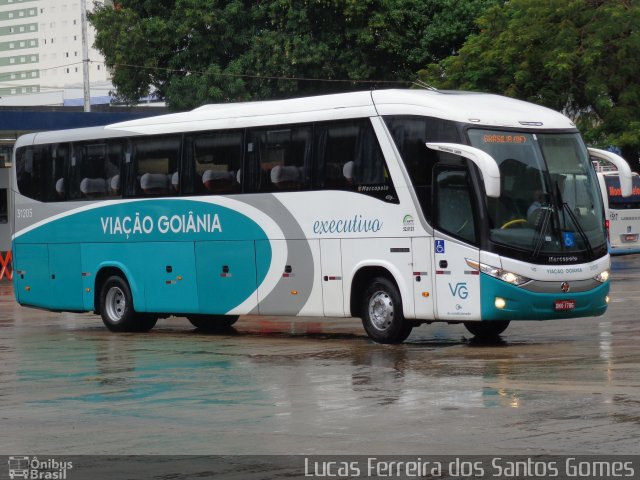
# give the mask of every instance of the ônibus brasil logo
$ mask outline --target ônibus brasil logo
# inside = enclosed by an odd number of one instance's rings
[[[10,480],[17,479],[50,480],[67,480],[67,471],[73,469],[73,463],[69,461],[61,461],[51,458],[40,460],[35,456],[31,458],[27,456],[9,456],[8,462],[9,476]]]

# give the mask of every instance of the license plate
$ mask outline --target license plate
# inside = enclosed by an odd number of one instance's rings
[[[556,300],[555,303],[555,310],[558,311],[565,311],[574,309],[576,305],[576,301],[574,300]]]
[[[626,234],[622,235],[622,241],[626,243],[630,243],[637,242],[638,238],[638,234]]]

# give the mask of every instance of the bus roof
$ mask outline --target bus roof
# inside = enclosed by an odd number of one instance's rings
[[[226,127],[231,128],[360,117],[364,116],[409,114],[431,116],[444,119],[487,126],[547,129],[575,129],[575,125],[565,116],[553,110],[523,101],[497,95],[471,92],[420,90],[408,89],[391,89],[347,93],[282,100],[206,105],[189,112],[165,115],[113,124],[106,128],[143,134],[161,133]]]
[[[421,115],[483,126],[540,129],[575,129],[575,125],[565,116],[553,110],[526,102],[498,95],[469,92],[408,89],[389,89],[346,93],[281,100],[205,105],[188,112],[162,115],[112,124],[107,126],[37,133],[21,137],[18,146],[32,143],[36,144],[144,134],[163,134],[203,130],[241,128],[282,124],[344,119],[382,115]]]

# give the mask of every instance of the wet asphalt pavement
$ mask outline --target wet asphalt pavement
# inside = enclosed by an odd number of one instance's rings
[[[59,454],[415,454],[640,454],[640,255],[613,258],[612,302],[606,316],[549,322],[511,323],[500,343],[476,344],[462,326],[438,324],[416,328],[406,343],[389,347],[369,342],[358,319],[342,319],[242,317],[234,330],[224,334],[202,334],[181,318],[162,319],[149,334],[114,334],[106,330],[97,316],[52,313],[17,307],[9,284],[0,284],[0,454],[11,455],[21,452]]]

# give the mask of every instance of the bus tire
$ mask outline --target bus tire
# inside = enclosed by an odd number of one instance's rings
[[[464,324],[467,330],[474,335],[474,337],[481,340],[486,339],[493,339],[497,337],[506,330],[510,323],[510,320],[502,320],[498,321],[488,321],[466,322]]]
[[[404,318],[401,297],[396,285],[386,277],[375,277],[370,282],[363,296],[361,308],[363,326],[370,338],[378,343],[388,344],[401,343],[410,335],[413,325]]]
[[[100,296],[100,311],[103,322],[108,329],[113,332],[138,332],[151,330],[156,322],[158,317],[148,314],[137,314],[134,309],[133,304],[133,299],[129,285],[120,275],[112,275],[102,285]]]
[[[234,316],[230,315],[218,315],[196,314],[187,316],[189,322],[199,330],[207,332],[218,331],[222,331],[229,328],[236,323],[239,318],[238,314]]]
[[[142,314],[140,313],[136,313],[136,326],[134,331],[141,332],[147,332],[153,328],[156,324],[159,318],[157,314],[149,313]]]

